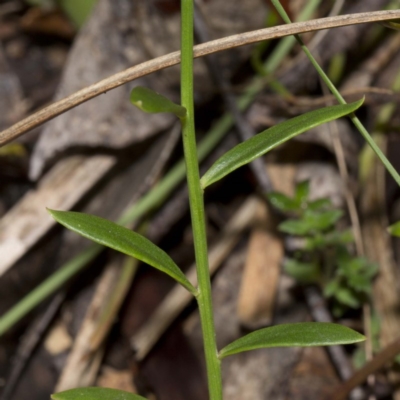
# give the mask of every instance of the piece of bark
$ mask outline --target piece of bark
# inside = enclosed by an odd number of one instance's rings
[[[47,335],[44,342],[44,347],[49,353],[53,355],[57,355],[64,352],[68,350],[72,347],[73,341],[71,336],[68,332],[65,322],[60,319],[51,329]]]
[[[260,205],[257,211],[259,223],[253,230],[250,239],[246,263],[244,269],[237,307],[238,318],[242,325],[252,329],[271,324],[273,315],[280,274],[280,267],[284,253],[284,246],[283,241],[276,232],[276,223],[272,214],[265,204]],[[278,191],[290,196],[294,194],[294,186],[295,166],[290,164],[268,164],[268,171],[274,191]]]
[[[112,174],[112,167],[116,165],[115,157],[105,156],[96,156],[92,157],[76,156],[67,159],[59,163],[42,179],[37,188],[26,194],[0,221],[0,253],[1,257],[0,270],[0,276],[8,269],[55,225],[55,221],[48,214],[45,207],[68,210],[78,202],[102,178],[109,174],[108,178],[103,181],[98,189],[98,198],[91,199],[86,196],[85,202],[87,207],[86,212],[93,213],[103,217],[116,220],[129,203],[137,200],[155,179],[175,145],[179,133],[177,124],[170,133],[166,134],[146,146],[130,152],[130,157],[136,160],[132,166],[121,173],[116,171]],[[72,232],[64,231],[64,241],[59,258],[59,263],[63,263],[87,247],[88,243]]]
[[[251,329],[255,329],[272,323],[275,301],[278,285],[280,273],[280,268],[284,252],[283,240],[277,234],[271,221],[272,216],[266,209],[265,204],[261,204],[257,210],[259,226],[253,229],[250,238],[246,262],[244,268],[242,281],[240,289],[237,310],[238,317],[241,324]]]
[[[147,115],[130,104],[129,93],[132,85],[127,85],[109,92],[62,115],[47,126],[42,133],[35,147],[31,160],[30,175],[32,179],[37,179],[48,161],[67,148],[79,146],[122,148],[145,139],[167,128],[173,121],[173,116],[168,114]],[[70,53],[64,72],[60,88],[56,98],[61,98],[103,78],[145,60],[140,41],[134,35],[136,21],[133,17],[133,2],[126,0],[100,0],[86,25],[81,31]],[[158,85],[156,76],[137,80],[134,84],[148,86],[166,95],[162,82]]]
[[[0,277],[46,233],[55,223],[45,208],[68,210],[74,206],[99,179],[115,164],[115,158],[107,155],[100,155],[95,157],[74,156],[59,163],[42,179],[37,188],[30,191],[0,220]]]
[[[102,341],[98,341],[97,345],[93,345],[93,339],[98,333],[100,329],[108,331],[110,324],[101,317],[107,312],[108,304],[115,295],[121,295],[115,308],[111,314],[115,316],[129,286],[124,288],[125,293],[115,293],[116,286],[121,279],[123,268],[121,264],[123,257],[119,257],[106,268],[100,279],[92,300],[86,312],[85,318],[78,333],[71,351],[69,355],[65,366],[54,391],[59,392],[73,388],[92,385],[98,372],[103,354]],[[108,329],[103,327],[104,323],[108,324]],[[132,273],[128,279],[132,279]]]

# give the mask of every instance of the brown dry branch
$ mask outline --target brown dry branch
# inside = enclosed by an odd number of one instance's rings
[[[118,73],[85,88],[35,113],[0,133],[0,145],[3,145],[32,129],[67,111],[97,96],[138,78],[179,63],[180,59],[180,52],[178,51],[145,62]],[[400,19],[400,10],[370,12],[317,19],[311,21],[301,22],[253,31],[234,35],[202,44],[194,47],[194,58],[241,46],[266,40],[275,39],[291,35],[351,25]]]

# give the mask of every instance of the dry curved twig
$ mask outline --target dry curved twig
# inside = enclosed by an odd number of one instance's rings
[[[97,96],[138,78],[159,70],[178,64],[180,60],[180,52],[178,51],[148,61],[127,69],[76,92],[69,96],[52,104],[17,123],[0,133],[0,146],[5,144],[32,129],[69,110]],[[374,22],[381,22],[400,18],[400,10],[383,11],[362,13],[316,19],[311,21],[301,22],[253,31],[230,36],[194,46],[194,57],[199,57],[225,50],[249,44],[296,34],[350,25]]]

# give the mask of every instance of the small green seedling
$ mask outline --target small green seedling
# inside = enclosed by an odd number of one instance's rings
[[[365,340],[364,336],[348,328],[336,324],[318,323],[304,323],[279,325],[259,330],[241,338],[218,351],[213,316],[204,209],[203,190],[235,170],[268,152],[290,139],[311,128],[353,113],[362,105],[363,100],[352,103],[328,107],[313,111],[277,125],[236,146],[216,161],[200,180],[194,121],[193,90],[193,0],[182,0],[181,5],[182,20],[181,47],[181,105],[176,104],[159,94],[141,87],[133,89],[131,99],[134,105],[147,112],[169,112],[174,114],[180,119],[182,126],[182,135],[187,176],[197,272],[198,286],[194,287],[168,255],[145,238],[114,223],[97,217],[73,212],[49,211],[54,218],[69,229],[96,242],[137,258],[165,273],[178,282],[194,296],[198,304],[202,328],[208,381],[209,396],[210,400],[222,400],[221,360],[226,356],[259,348],[298,346],[302,347],[354,343]],[[142,397],[108,389],[89,388],[67,391],[53,395],[53,400],[134,400]],[[308,232],[316,227],[320,232],[328,228],[333,221],[340,217],[337,212],[328,211],[315,215],[320,211],[317,204],[307,212],[305,224]],[[303,192],[299,189],[294,205],[303,204],[307,196],[307,188],[303,187]]]
[[[284,264],[284,270],[301,284],[321,284],[325,296],[333,301],[333,311],[335,316],[341,316],[348,308],[357,309],[368,300],[372,286],[372,281],[378,270],[377,265],[362,257],[354,257],[348,249],[349,244],[353,242],[352,233],[348,230],[341,231],[336,229],[336,224],[343,214],[342,210],[335,210],[328,199],[320,199],[313,201],[308,201],[309,187],[308,182],[302,182],[297,186],[295,196],[291,198],[280,193],[269,193],[269,200],[279,210],[292,216],[279,225],[279,231],[302,238],[305,245],[299,250],[295,252],[294,257],[286,260]]]

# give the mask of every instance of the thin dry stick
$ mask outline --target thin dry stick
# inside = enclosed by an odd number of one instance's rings
[[[179,63],[180,59],[180,52],[178,51],[151,60],[125,70],[87,87],[35,113],[0,133],[0,146],[5,144],[28,131],[73,108],[103,93],[143,76]],[[237,47],[266,40],[275,39],[291,35],[326,29],[335,28],[343,26],[400,19],[400,10],[383,11],[362,13],[317,19],[310,21],[282,25],[235,35],[205,43],[194,47],[194,58]]]

